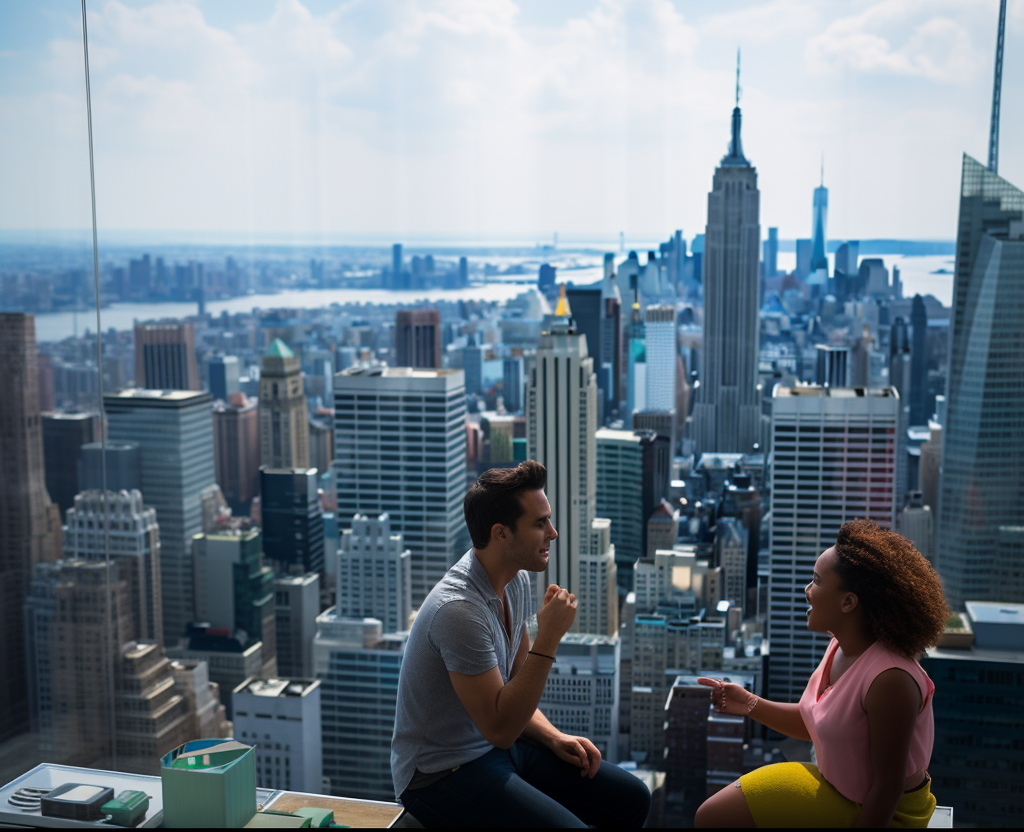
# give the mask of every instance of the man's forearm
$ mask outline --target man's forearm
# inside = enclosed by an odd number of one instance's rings
[[[549,740],[561,733],[547,718],[538,707],[523,730],[522,736],[543,745],[547,744]]]

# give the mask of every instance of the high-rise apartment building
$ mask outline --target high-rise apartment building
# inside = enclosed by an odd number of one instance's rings
[[[811,578],[816,558],[834,543],[841,524],[856,519],[867,519],[889,528],[896,529],[899,408],[899,398],[891,388],[854,388],[786,387],[778,385],[772,393],[772,443],[774,462],[772,469],[769,537],[770,559],[768,626],[772,657],[768,696],[777,701],[798,701],[828,642],[828,634],[807,631],[804,589]]]
[[[738,99],[732,118],[732,137],[729,150],[714,173],[713,188],[708,197],[708,215],[703,262],[705,301],[703,343],[700,378],[693,418],[693,435],[698,452],[750,452],[759,439],[761,412],[757,381],[759,353],[759,194],[756,170],[743,155],[740,136],[741,116]]]
[[[74,501],[75,496],[80,490],[77,466],[68,462],[78,459],[83,445],[93,442],[98,436],[99,416],[94,412],[84,412],[66,413],[60,411],[41,414],[46,483],[46,488],[51,500],[57,504],[63,517]]]
[[[232,634],[244,633],[246,638],[263,641],[263,675],[267,677],[277,675],[276,654],[276,625],[274,603],[274,571],[263,563],[262,540],[258,529],[224,531],[217,534],[196,534],[193,539],[195,580],[195,608],[196,620]]]
[[[415,309],[411,310],[397,310],[394,333],[395,341],[395,365],[406,367],[440,369],[442,357],[442,336],[439,310],[434,309]]]
[[[129,632],[131,639],[164,644],[160,568],[160,533],[155,509],[144,506],[141,492],[137,490],[119,492],[92,490],[78,494],[67,514],[64,536],[64,557],[69,560],[100,561],[105,559],[109,550],[110,559],[117,565],[119,578],[127,582],[128,598],[132,619]]]
[[[46,489],[43,445],[40,421],[37,358],[33,315],[0,312],[0,375],[7,388],[0,400],[0,741],[24,731],[28,715],[24,625],[22,610],[33,568],[38,563],[57,560],[60,556],[62,539],[59,508],[51,501]]]
[[[324,552],[324,524],[319,497],[317,469],[277,469],[264,466],[260,468],[261,519],[263,534],[263,551],[266,559],[280,574],[291,573],[303,574],[311,572],[323,573],[325,569]]]
[[[259,494],[260,442],[258,401],[236,391],[224,399],[216,398],[213,407],[213,429],[215,470],[216,480],[236,516],[247,515],[252,499]]]
[[[616,570],[607,521],[596,521],[597,475],[597,390],[596,379],[584,336],[577,331],[564,291],[547,330],[542,332],[527,394],[527,454],[547,468],[546,493],[552,507],[552,522],[558,530],[558,538],[551,541],[547,572],[536,581],[539,602],[543,589],[551,582],[568,589],[579,597],[579,610],[572,631],[610,635],[618,631]]]
[[[280,789],[317,794],[322,792],[321,682],[315,679],[301,678],[276,678],[265,680],[246,680],[233,691],[234,715],[234,736],[242,742],[256,746],[256,783],[258,788]]]
[[[647,553],[647,521],[667,493],[671,462],[668,440],[652,431],[629,431],[604,428],[596,432],[597,472],[597,515],[611,519],[611,540],[614,545],[619,592],[622,596],[632,588],[633,565]]]
[[[339,560],[336,608],[338,615],[348,618],[377,618],[382,622],[385,633],[409,630],[411,610],[411,552],[404,546],[402,535],[392,532],[390,518],[386,513],[374,518],[358,515],[353,517],[349,528],[342,531],[338,555]]]
[[[314,672],[321,681],[323,772],[326,789],[334,795],[382,800],[395,800],[390,757],[397,701],[399,675],[407,634],[386,634],[377,618],[355,619],[340,617],[332,608],[318,617],[318,631],[314,644]]]
[[[195,354],[195,337],[193,325],[189,323],[171,322],[153,322],[134,325],[135,356],[135,383],[137,387],[155,390],[201,390]]]
[[[320,611],[320,573],[311,572],[303,575],[279,575],[274,580],[277,670],[278,675],[284,678],[303,678],[312,675],[312,646],[316,633],[316,618]]]
[[[394,532],[400,533],[412,554],[412,605],[417,608],[433,586],[470,545],[463,515],[463,501],[466,490],[466,394],[462,370],[423,370],[374,366],[350,369],[335,375],[335,471],[337,487],[337,515],[340,529],[348,528],[352,517],[357,514],[375,517],[387,512]]]
[[[1024,192],[965,154],[963,164],[957,251],[950,325],[946,417],[943,427],[942,473],[939,502],[936,563],[950,606],[961,609],[967,600],[1024,602],[1023,570],[1024,550],[1013,551],[1014,528],[1021,526],[1021,496],[1024,492],[1024,437],[1020,417],[1024,385],[1020,311],[1024,306]],[[998,551],[1007,551],[1009,562],[991,558]]]
[[[263,358],[259,386],[259,413],[260,463],[273,468],[309,468],[308,410],[306,402],[300,361],[283,341],[275,339]]]
[[[146,506],[156,509],[161,541],[160,562],[164,637],[170,645],[185,635],[187,626],[194,621],[194,577],[192,563],[192,536],[202,531],[202,496],[216,487],[213,456],[212,399],[209,393],[194,391],[129,389],[104,397],[109,441],[138,444],[141,461],[141,493]]]

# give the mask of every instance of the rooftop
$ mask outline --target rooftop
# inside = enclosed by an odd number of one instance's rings
[[[846,387],[822,387],[814,385],[804,385],[800,384],[792,387],[777,383],[773,391],[773,397],[807,397],[856,398],[874,397],[883,398],[892,397],[894,393],[892,388]]]
[[[304,697],[320,686],[320,680],[316,679],[253,679],[247,680],[234,689],[234,694],[249,693],[253,695],[272,698],[289,697]]]

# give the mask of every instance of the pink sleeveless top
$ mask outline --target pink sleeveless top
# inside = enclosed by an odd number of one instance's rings
[[[818,697],[823,678],[829,671],[839,643],[833,637],[821,662],[811,677],[799,702],[799,710],[813,742],[818,768],[825,779],[847,798],[862,804],[872,781],[868,718],[864,705],[869,688],[879,674],[891,668],[901,668],[912,676],[920,688],[922,701],[909,751],[906,776],[926,768],[930,760],[934,738],[932,699],[935,685],[918,663],[890,651],[877,641],[855,660],[835,684],[830,686]]]

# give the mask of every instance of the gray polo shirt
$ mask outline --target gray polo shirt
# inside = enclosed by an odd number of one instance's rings
[[[502,622],[502,605],[474,551],[470,549],[428,594],[413,623],[401,666],[391,761],[395,789],[399,797],[408,787],[417,771],[428,774],[445,771],[481,757],[493,748],[480,732],[452,688],[449,671],[475,676],[497,666],[505,683],[508,679],[530,612],[530,581],[527,571],[520,571],[504,590],[510,613],[512,639],[507,638]]]

